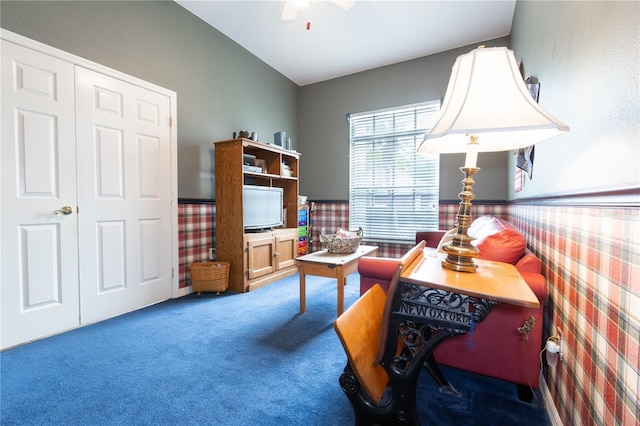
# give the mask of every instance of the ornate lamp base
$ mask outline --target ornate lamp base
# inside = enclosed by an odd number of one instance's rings
[[[457,230],[450,241],[444,244],[442,248],[447,255],[446,259],[442,261],[442,266],[446,269],[462,272],[476,272],[477,266],[472,260],[479,255],[479,250],[470,242],[475,239],[467,234],[472,218],[470,213],[471,209],[471,202],[475,197],[472,191],[474,182],[473,177],[480,169],[476,167],[470,168],[459,168],[465,176],[462,182],[463,188],[459,196],[461,200],[458,213],[456,217],[456,224]]]

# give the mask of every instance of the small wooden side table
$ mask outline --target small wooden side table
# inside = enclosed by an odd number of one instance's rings
[[[358,249],[355,253],[347,254],[333,254],[323,250],[299,257],[297,259],[299,267],[300,285],[300,313],[306,312],[306,275],[312,275],[333,278],[337,279],[337,316],[340,316],[344,310],[344,288],[348,276],[357,270],[358,262],[359,258],[363,256],[376,256],[378,246],[372,246],[360,245]]]

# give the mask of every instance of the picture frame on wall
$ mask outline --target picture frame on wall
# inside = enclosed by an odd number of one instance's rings
[[[516,164],[517,168],[525,172],[531,181],[533,177],[533,168],[535,153],[535,146],[531,146],[519,149],[513,152],[517,155]],[[525,81],[526,86],[535,102],[539,103],[540,83],[536,77],[530,76]],[[524,177],[522,180],[524,185]]]
[[[537,103],[539,102],[539,98],[540,84],[536,77],[528,77],[525,81],[525,83],[531,95],[536,102]]]
[[[527,147],[518,149],[517,154],[516,164],[518,168],[526,172],[530,179],[532,179],[533,173],[533,166],[535,154],[535,146],[534,145]]]

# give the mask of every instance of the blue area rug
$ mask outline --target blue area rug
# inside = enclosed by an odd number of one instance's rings
[[[347,360],[333,328],[336,312],[336,280],[318,277],[307,277],[307,313],[299,314],[298,274],[247,294],[232,293],[192,295],[158,304],[135,312],[6,351],[0,354],[1,425],[8,425],[347,425],[355,424],[354,412],[337,382]],[[457,425],[545,425],[550,423],[538,396],[532,405],[518,401],[515,385],[444,367],[446,377],[463,395],[462,399],[441,393],[425,371],[420,378],[418,400],[422,424]],[[358,298],[358,273],[349,276],[344,305],[349,306]]]

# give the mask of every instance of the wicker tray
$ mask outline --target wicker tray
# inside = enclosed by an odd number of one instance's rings
[[[192,282],[192,288],[194,292],[198,292],[198,296],[203,292],[215,292],[218,294],[227,290],[228,286],[228,279],[230,263],[228,262],[197,262],[190,265],[190,274]]]
[[[363,231],[360,227],[358,231],[349,231],[338,228],[337,234],[325,234],[324,229],[321,230],[320,241],[325,244],[326,249],[329,253],[342,254],[348,254],[356,252],[363,238]]]

